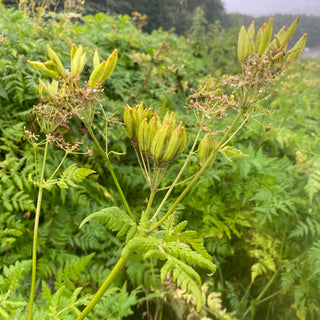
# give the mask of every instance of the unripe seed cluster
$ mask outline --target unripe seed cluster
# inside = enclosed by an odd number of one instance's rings
[[[143,101],[140,104],[133,108],[127,105],[124,114],[124,120],[128,137],[133,141],[138,144],[139,148],[144,152],[146,156],[152,156],[157,164],[170,161],[178,155],[182,153],[187,143],[187,136],[182,121],[176,126],[175,113],[168,111],[162,121],[156,112],[152,112],[151,108],[143,108]]]
[[[298,16],[286,31],[286,26],[282,27],[277,34],[274,34],[274,38],[271,42],[273,31],[273,18],[270,19],[268,23],[265,22],[258,31],[255,38],[255,33],[254,20],[246,31],[244,25],[240,30],[238,40],[238,59],[242,64],[250,55],[255,54],[259,57],[263,55],[269,57],[271,62],[289,63],[299,58],[305,47],[307,34],[305,33],[296,43],[293,48],[287,51],[287,47],[290,40],[296,31],[299,20]]]

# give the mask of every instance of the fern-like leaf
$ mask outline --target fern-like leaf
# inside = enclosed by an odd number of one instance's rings
[[[76,186],[75,182],[79,182],[86,178],[89,175],[95,173],[95,171],[87,168],[78,168],[76,164],[73,164],[66,169],[65,169],[62,175],[58,180],[57,185],[61,188],[68,188],[69,184],[71,186]]]
[[[300,221],[296,227],[292,230],[289,236],[290,237],[292,238],[297,237],[307,237],[311,235],[312,237],[320,235],[320,223],[315,220],[315,219],[308,217],[307,217],[305,221]]]
[[[305,190],[307,193],[308,194],[310,203],[312,202],[314,196],[320,189],[320,169],[316,170],[313,170],[309,176],[309,177],[306,187],[305,185]]]
[[[199,287],[201,285],[201,281],[200,276],[196,273],[194,269],[187,265],[183,262],[173,257],[168,257],[168,261],[164,265],[161,270],[161,281],[163,282],[168,273],[172,272],[174,281],[176,281],[178,286],[185,290],[185,292],[192,293],[196,297],[197,301],[197,308],[198,312],[201,308],[203,303],[202,295],[201,291]]]
[[[216,265],[214,264],[208,259],[202,255],[194,251],[190,248],[181,243],[169,242],[171,243],[166,243],[163,247],[166,252],[171,256],[173,256],[177,258],[178,259],[182,259],[186,261],[187,263],[196,265],[207,269],[213,272],[213,274],[216,270]]]
[[[162,240],[151,236],[147,237],[141,237],[143,236],[139,237],[136,237],[130,240],[124,248],[122,253],[125,254],[131,251],[133,251],[137,253],[142,255],[147,252],[151,250],[157,250],[159,245],[162,243]]]
[[[136,223],[131,219],[129,215],[117,207],[108,207],[110,208],[105,208],[97,212],[91,214],[82,221],[79,227],[80,228],[90,220],[94,220],[104,224],[113,231],[118,231],[117,237],[121,237],[128,234],[131,238],[137,229]]]

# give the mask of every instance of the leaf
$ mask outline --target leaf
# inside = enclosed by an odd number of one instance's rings
[[[128,214],[117,207],[108,207],[110,208],[105,208],[97,212],[91,214],[82,221],[79,227],[80,228],[89,221],[94,220],[104,224],[113,231],[118,231],[117,237],[121,237],[129,233],[131,238],[135,232],[137,228],[136,223],[132,220]]]
[[[51,291],[49,287],[44,280],[43,282],[42,280],[42,296],[46,303],[49,304],[50,304],[51,300],[52,300],[52,296]]]
[[[314,195],[320,190],[320,170],[318,169],[314,169],[309,176],[308,182],[307,183],[305,187],[305,190],[307,193],[308,194],[310,203],[312,203]]]
[[[200,311],[203,303],[202,293],[199,287],[201,285],[201,281],[200,277],[196,271],[191,267],[187,265],[181,261],[173,257],[168,257],[168,261],[164,265],[161,270],[161,281],[163,282],[167,274],[172,270],[173,272],[173,277],[174,281],[176,281],[178,286],[179,286],[187,292],[192,293],[196,297],[197,301],[197,311]]]
[[[227,160],[232,162],[232,160],[228,157],[249,157],[249,155],[241,152],[241,151],[231,146],[227,146],[222,149],[219,150]]]
[[[58,180],[57,185],[61,188],[68,188],[68,186],[72,186],[74,187],[77,185],[73,182],[80,182],[84,179],[89,175],[95,173],[95,171],[87,168],[77,168],[77,164],[72,164],[72,165],[65,169],[62,175]]]

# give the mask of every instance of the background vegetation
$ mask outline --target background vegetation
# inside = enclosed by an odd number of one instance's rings
[[[254,121],[248,123],[234,145],[251,157],[230,161],[220,158],[216,167],[202,177],[185,202],[177,208],[180,218],[189,220],[189,227],[201,232],[207,249],[218,266],[218,270],[214,276],[203,274],[203,290],[208,302],[200,315],[196,312],[190,296],[182,296],[177,288],[169,281],[163,286],[155,275],[158,266],[137,257],[128,264],[126,271],[97,307],[90,319],[161,319],[157,315],[162,309],[163,319],[294,319],[316,319],[320,317],[318,293],[320,289],[320,240],[319,196],[320,184],[319,135],[320,59],[305,59],[293,66],[277,83],[278,93],[262,103],[272,111],[260,121],[272,129],[268,131]],[[183,120],[192,135],[192,114],[184,107],[188,102],[188,96],[199,83],[209,83],[213,88],[224,74],[239,72],[236,56],[237,31],[224,29],[204,16],[208,11],[192,8],[192,1],[188,1],[192,22],[183,30],[184,36],[171,35],[156,62],[155,58],[166,35],[165,31],[149,29],[150,33],[146,33],[127,15],[106,15],[84,16],[75,21],[71,16],[52,13],[26,18],[24,12],[0,5],[0,32],[7,37],[0,47],[0,221],[0,319],[25,319],[29,291],[33,221],[37,191],[27,178],[33,171],[33,152],[24,135],[24,127],[34,126],[32,106],[38,102],[38,75],[27,66],[26,59],[42,61],[46,53],[46,42],[68,62],[71,43],[82,44],[87,52],[92,52],[96,46],[105,59],[115,47],[119,49],[119,62],[112,76],[104,86],[105,107],[111,115],[118,111],[120,120],[126,102],[143,102],[164,114],[167,108],[174,110]],[[84,167],[94,167],[98,174],[86,180],[84,185],[61,192],[55,189],[45,195],[39,233],[38,292],[36,302],[35,319],[73,319],[70,305],[79,297],[85,301],[103,281],[119,255],[121,244],[107,228],[95,222],[78,229],[80,222],[90,213],[118,202],[118,195],[99,155],[94,151],[94,157],[74,156]],[[123,127],[116,127],[110,133],[110,147],[119,152],[126,152],[128,156],[114,156],[118,176],[132,207],[139,210],[144,200],[145,185]],[[136,95],[153,61],[155,65],[149,80],[137,99]],[[118,12],[116,6],[127,2],[109,1],[108,9]],[[79,132],[88,146],[92,143],[85,132]],[[59,312],[69,305],[70,316]],[[53,156],[50,161],[53,167],[58,164]]]

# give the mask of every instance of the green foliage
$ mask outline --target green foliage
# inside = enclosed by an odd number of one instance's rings
[[[15,264],[8,267],[5,266],[3,269],[3,275],[0,275],[0,314],[3,319],[10,319],[10,317],[15,316],[17,312],[27,305],[22,296],[16,291],[20,286],[20,281],[24,278],[25,274],[29,271],[31,265],[29,261],[17,261]]]
[[[320,171],[319,166],[316,161],[315,165],[314,163],[315,168],[312,168],[312,170],[309,175],[308,181],[305,187],[305,191],[306,191],[309,197],[310,202],[312,202],[313,198],[317,193],[320,189]]]
[[[137,226],[133,220],[124,212],[120,209],[116,207],[109,207],[111,208],[106,208],[99,211],[91,214],[82,221],[79,228],[80,228],[86,223],[91,220],[94,220],[104,224],[113,231],[118,231],[117,237],[122,237],[127,235],[127,241],[129,241],[134,235],[137,229]]]
[[[210,281],[206,307],[222,317],[227,314],[238,319],[315,319],[319,318],[319,275],[320,247],[318,139],[319,107],[319,63],[315,60],[294,66],[278,83],[278,93],[257,106],[261,109],[267,105],[275,112],[256,119],[272,128],[268,132],[262,127],[257,130],[257,122],[250,119],[227,155],[249,154],[247,158],[233,157],[231,162],[219,155],[214,169],[206,172],[186,199],[164,223],[161,229],[150,235],[143,224],[137,224],[118,206],[120,202],[109,172],[105,168],[105,161],[94,152],[93,159],[76,154],[64,164],[59,183],[75,187],[62,190],[54,188],[45,193],[39,227],[38,294],[35,305],[34,319],[74,319],[105,279],[121,254],[122,239],[126,239],[127,249],[143,255],[144,259],[134,255],[121,276],[96,307],[89,319],[121,319],[131,315],[137,319],[135,305],[144,301],[143,292],[159,292],[163,279],[173,279],[186,291],[197,297],[198,308],[203,301],[200,283]],[[36,199],[35,188],[28,179],[29,174],[34,174],[33,150],[24,139],[24,127],[34,127],[32,112],[28,111],[37,101],[37,76],[26,66],[25,59],[43,60],[46,42],[59,51],[64,62],[69,60],[69,46],[72,42],[81,43],[88,53],[97,46],[105,59],[116,46],[119,50],[119,63],[111,79],[104,84],[104,105],[108,115],[123,111],[124,103],[135,96],[167,33],[160,31],[148,35],[135,28],[128,16],[107,16],[103,14],[84,17],[82,23],[74,24],[60,16],[47,16],[45,20],[37,22],[24,18],[23,13],[0,6],[0,29],[7,37],[0,47],[0,110],[3,115],[0,119],[0,248],[0,317],[25,319],[28,294],[32,230]],[[190,136],[194,136],[191,112],[183,108],[190,90],[201,83],[215,87],[222,73],[236,72],[234,33],[225,31],[217,24],[211,27],[202,22],[203,13],[199,15],[187,37],[171,36],[155,65],[150,79],[139,97],[163,114],[167,108],[175,110],[184,121]],[[116,163],[114,168],[136,218],[145,208],[146,188],[122,126],[108,130],[109,150],[127,152],[127,157],[109,154]],[[53,155],[49,156],[46,174],[49,178],[64,154],[53,147]],[[172,163],[162,185],[170,185],[184,158]],[[93,146],[83,126],[74,131],[69,123],[62,129],[69,133],[81,134],[85,145]],[[196,156],[191,158],[187,174],[197,170]],[[104,143],[104,132],[101,124],[97,123],[98,139]],[[92,172],[88,167],[96,170],[94,178],[77,182]],[[171,193],[172,198],[181,193],[181,186]],[[207,276],[204,271],[215,272],[217,264],[217,274]],[[209,311],[201,311],[208,317],[214,317]],[[163,209],[168,210],[171,197]],[[91,67],[87,68],[83,71],[87,76]],[[129,290],[140,285],[144,288]],[[209,258],[214,255],[214,264]],[[155,203],[161,202],[156,196]],[[116,232],[117,238],[109,230]]]
[[[61,188],[68,188],[68,185],[71,186],[75,187],[76,185],[75,181],[76,182],[80,182],[89,175],[95,173],[95,171],[90,169],[84,168],[77,168],[77,164],[74,164],[65,169],[61,176],[58,180],[57,185]]]
[[[0,248],[2,249],[11,245],[15,242],[17,238],[21,236],[25,230],[25,226],[23,225],[21,221],[18,221],[14,220],[14,216],[12,216],[10,212],[6,212],[1,215],[0,220],[0,224],[1,228],[0,230],[1,238],[0,236],[1,242]]]
[[[87,13],[107,12],[108,11],[113,13],[130,15],[134,12],[147,15],[147,18],[143,30],[150,33],[154,30],[161,28],[168,30],[173,20],[180,3],[178,0],[164,0],[160,3],[156,1],[141,0],[129,1],[124,0],[118,1],[107,1],[109,2],[87,0],[85,8]],[[219,0],[205,0],[200,3],[196,1],[190,1],[190,0],[183,5],[175,26],[175,31],[179,34],[186,32],[191,24],[195,9],[200,5],[206,13],[206,19],[211,23],[217,20],[221,20],[224,15],[224,10],[222,2]]]

